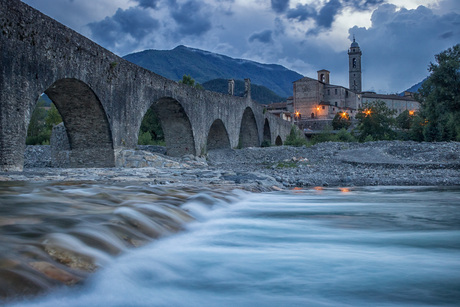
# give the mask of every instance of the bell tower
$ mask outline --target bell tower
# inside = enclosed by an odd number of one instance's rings
[[[361,57],[362,53],[358,44],[353,36],[353,41],[348,51],[349,59],[349,89],[357,93],[362,92],[362,80],[361,61]]]

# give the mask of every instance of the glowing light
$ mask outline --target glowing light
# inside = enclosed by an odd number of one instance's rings
[[[320,107],[315,108],[318,110],[316,111],[320,111]]]
[[[410,110],[409,113],[410,116],[412,116],[416,113],[415,112],[414,110]]]
[[[344,118],[348,117],[348,114],[346,112],[342,112],[341,115],[342,118]]]
[[[323,189],[323,187],[318,186],[313,188],[315,189],[313,190],[322,191]]]
[[[363,112],[367,115],[365,116],[369,116],[371,114],[371,110],[369,109],[367,109]]]
[[[347,193],[351,191],[347,188],[340,188],[340,191],[343,193]]]

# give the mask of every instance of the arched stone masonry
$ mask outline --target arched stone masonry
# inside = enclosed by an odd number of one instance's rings
[[[163,97],[153,104],[153,110],[157,113],[161,123],[165,138],[167,150],[167,154],[171,156],[180,156],[188,154],[196,155],[195,145],[191,123],[189,118],[181,104],[175,99],[168,97]]]
[[[257,125],[254,114],[251,108],[247,107],[244,112],[242,117],[240,129],[239,140],[239,147],[243,148],[248,147],[256,147],[260,146],[260,144]]]
[[[221,119],[216,119],[210,127],[207,139],[207,150],[220,149],[227,148],[231,148],[231,147],[228,134],[226,129]]]

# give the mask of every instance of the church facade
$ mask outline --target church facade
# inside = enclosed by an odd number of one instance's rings
[[[364,102],[370,102],[378,100],[384,101],[389,108],[396,110],[396,115],[406,110],[416,112],[419,108],[419,103],[413,99],[412,95],[384,95],[362,91],[362,69],[361,60],[362,52],[357,42],[354,39],[348,51],[349,73],[349,87],[347,88],[342,86],[330,84],[330,72],[324,69],[318,71],[317,79],[305,77],[293,82],[293,95],[292,104],[294,112],[294,119],[298,121],[306,119],[332,119],[337,114],[347,113],[351,119],[355,117]]]

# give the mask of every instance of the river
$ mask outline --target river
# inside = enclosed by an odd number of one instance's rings
[[[27,246],[35,245],[34,260],[50,258],[43,251],[51,243],[90,257],[99,270],[86,276],[75,267],[71,273],[86,280],[72,287],[53,288],[50,281],[35,282],[46,294],[9,301],[7,306],[391,306],[457,306],[460,301],[460,188],[412,187],[316,188],[265,193],[253,193],[237,191],[178,190],[155,187],[81,184],[75,185],[43,185],[25,184],[21,186],[5,185],[0,187],[2,248],[2,259],[13,258],[18,262],[6,270],[8,261],[0,262],[3,271],[28,272],[34,276],[30,260],[22,260]],[[129,221],[145,234],[133,234],[140,246],[132,249],[135,243],[120,239],[120,229],[109,225],[128,225]],[[145,236],[158,238],[149,242]],[[0,279],[0,287],[8,284]]]

